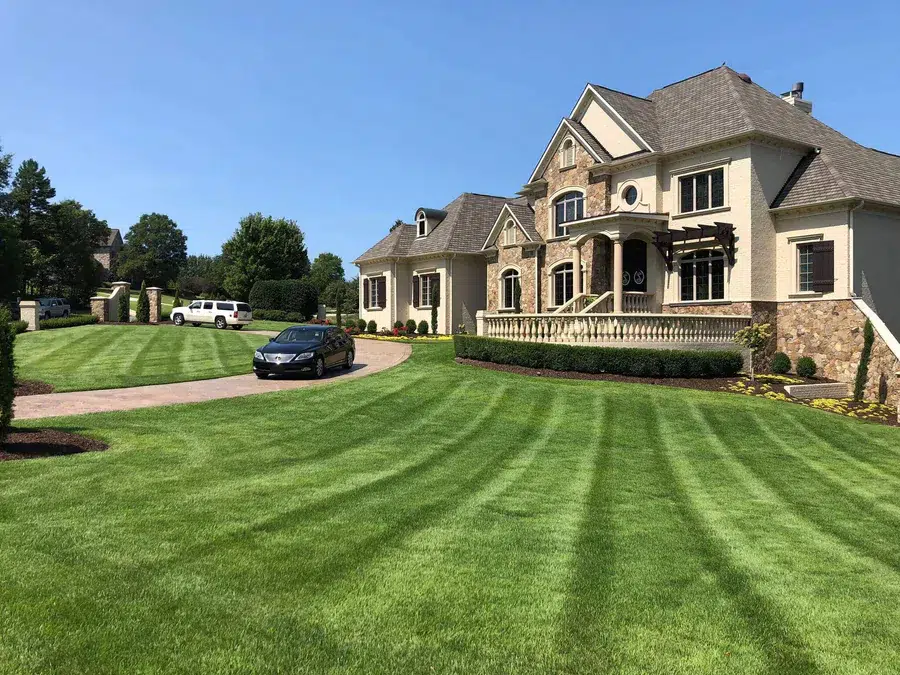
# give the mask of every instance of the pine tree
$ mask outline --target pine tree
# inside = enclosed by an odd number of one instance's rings
[[[29,159],[22,162],[15,175],[8,198],[8,206],[18,230],[23,256],[22,294],[26,294],[26,289],[29,283],[38,291],[42,290],[46,280],[46,268],[49,258],[53,252],[47,232],[50,212],[50,201],[56,196],[56,192],[46,174],[46,170],[33,159]]]
[[[146,282],[142,281],[136,308],[136,320],[140,323],[149,323],[150,319],[150,306],[148,294],[146,288]]]

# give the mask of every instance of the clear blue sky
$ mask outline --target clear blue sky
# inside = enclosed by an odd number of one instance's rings
[[[900,83],[897,32],[900,16],[897,2],[810,3],[652,2],[388,2],[214,1],[128,2],[0,0],[0,60],[5,65],[0,93],[0,143],[20,161],[32,156],[47,168],[60,197],[74,197],[123,232],[144,212],[166,212],[186,231],[190,253],[217,253],[244,214],[255,211],[295,219],[304,231],[311,255],[332,250],[348,262],[382,236],[397,217],[410,221],[418,206],[441,207],[463,191],[513,195],[527,178],[560,118],[568,113],[588,80],[638,95],[725,62],[770,90],[782,91],[801,79],[818,118],[862,143],[900,154]]]

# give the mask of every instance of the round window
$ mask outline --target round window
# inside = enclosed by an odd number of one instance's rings
[[[632,185],[626,188],[623,193],[623,198],[626,203],[630,206],[634,205],[637,201],[638,197],[638,192],[636,187]]]

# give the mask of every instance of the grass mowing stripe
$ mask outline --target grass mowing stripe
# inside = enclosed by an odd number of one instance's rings
[[[128,339],[134,339],[134,335],[124,332],[116,331],[111,333],[99,334],[89,341],[80,342],[77,349],[72,349],[69,353],[76,361],[69,361],[65,366],[66,373],[82,373],[86,371],[93,371],[98,368],[98,361],[101,368],[111,360],[116,351],[116,347]]]
[[[16,360],[19,367],[24,366],[36,361],[49,361],[59,353],[76,349],[80,342],[95,339],[96,331],[84,330],[82,326],[65,329],[67,339],[61,339],[53,333],[43,332],[25,333],[16,337]]]
[[[162,331],[155,329],[149,339],[140,345],[136,345],[130,357],[125,361],[124,370],[139,378],[147,374],[167,367],[172,356],[168,351],[156,350],[157,346],[167,337]]]
[[[794,632],[789,621],[769,598],[757,588],[756,582],[734,558],[732,551],[735,543],[716,521],[714,514],[717,510],[692,464],[672,442],[678,433],[665,417],[658,418],[660,425],[660,439],[664,444],[662,463],[672,490],[674,504],[683,521],[695,535],[693,544],[707,571],[713,574],[720,589],[729,596],[732,604],[740,613],[754,643],[769,664],[770,672],[785,673],[815,673],[820,672],[808,644]],[[696,407],[690,404],[690,415],[696,418]],[[723,445],[717,438],[715,445]]]

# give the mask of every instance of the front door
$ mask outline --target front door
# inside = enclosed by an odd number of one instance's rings
[[[647,288],[647,242],[637,239],[629,239],[624,242],[623,253],[623,291],[628,292],[646,292]]]

